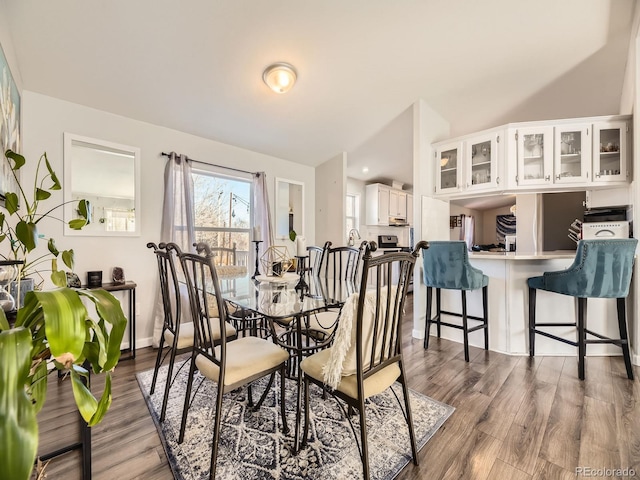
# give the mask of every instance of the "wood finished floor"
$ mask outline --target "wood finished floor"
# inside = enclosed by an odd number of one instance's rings
[[[419,467],[409,463],[398,479],[548,480],[577,478],[575,467],[606,468],[633,468],[636,476],[604,478],[640,478],[640,369],[634,367],[635,381],[627,381],[622,357],[588,357],[585,382],[577,379],[577,359],[572,357],[515,357],[472,348],[470,362],[465,364],[461,344],[432,337],[429,350],[423,350],[421,341],[410,338],[412,311],[406,311],[404,352],[410,388],[457,408],[453,414],[419,453]],[[93,480],[171,479],[172,475],[159,437],[135,378],[135,373],[153,367],[156,351],[146,348],[137,351],[137,359],[121,362],[114,375],[112,406],[103,423],[93,428]],[[57,379],[51,378],[46,406],[38,417],[41,433],[40,452],[47,452],[77,437],[76,416],[72,406],[70,388],[59,388]],[[47,479],[80,480],[80,454],[73,452],[53,460],[47,468]]]

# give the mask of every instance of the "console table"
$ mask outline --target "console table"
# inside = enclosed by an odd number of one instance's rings
[[[124,360],[135,359],[135,346],[136,314],[136,294],[135,292],[137,285],[134,281],[127,281],[124,283],[104,283],[100,286],[90,287],[85,285],[83,287],[91,290],[102,289],[109,292],[122,291],[129,291],[128,306],[129,332],[129,348],[122,351],[129,354],[129,356],[120,358],[120,360]]]

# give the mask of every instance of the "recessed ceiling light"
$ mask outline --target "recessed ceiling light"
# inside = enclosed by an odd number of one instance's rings
[[[363,167],[362,169],[362,173],[367,173],[369,172],[369,168],[367,167]]]

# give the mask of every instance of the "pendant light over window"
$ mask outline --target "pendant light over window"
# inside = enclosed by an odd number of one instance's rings
[[[292,65],[285,63],[275,63],[266,68],[263,74],[263,80],[267,86],[268,86],[275,92],[280,94],[288,92],[292,88],[295,83],[297,76],[296,72]]]

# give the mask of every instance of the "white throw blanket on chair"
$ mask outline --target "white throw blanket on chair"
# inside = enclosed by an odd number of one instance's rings
[[[355,293],[349,296],[342,308],[333,344],[330,348],[331,353],[327,362],[323,367],[323,378],[325,385],[333,389],[337,388],[341,381],[341,377],[355,374],[357,369],[356,356],[356,339],[357,329],[353,322],[357,313],[359,294]],[[372,334],[371,327],[375,314],[376,305],[378,301],[375,289],[366,292],[363,315],[363,328],[365,340],[364,347],[364,352],[370,352],[372,347]],[[380,306],[386,306],[387,289],[383,289],[381,293]],[[384,317],[379,323],[379,329],[384,326]],[[396,287],[392,287],[392,295],[395,295]],[[383,310],[380,315],[385,315]]]

